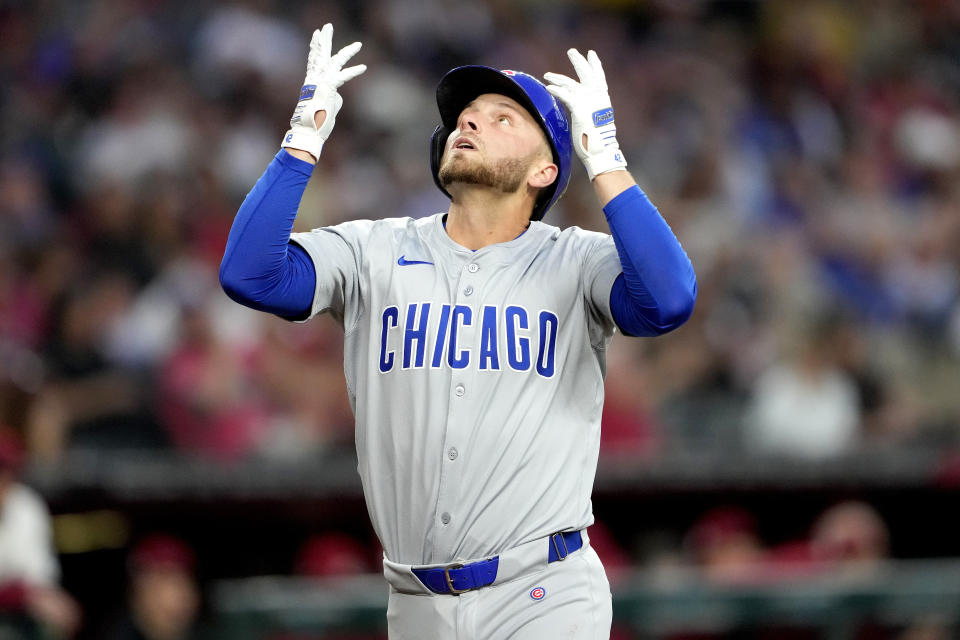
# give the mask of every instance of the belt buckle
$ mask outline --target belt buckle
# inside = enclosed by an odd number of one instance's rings
[[[449,571],[453,569],[458,569],[464,566],[462,563],[454,563],[443,568],[444,577],[451,594],[457,595],[471,590],[469,588],[461,590],[455,587],[450,576]]]
[[[563,536],[563,532],[557,532],[550,536],[553,546],[557,553],[557,559],[561,561],[565,560],[569,553],[565,538]],[[563,544],[563,553],[561,554],[560,548],[557,542],[558,537]]]

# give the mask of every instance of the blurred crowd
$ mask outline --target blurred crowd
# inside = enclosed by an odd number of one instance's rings
[[[603,445],[639,457],[682,451],[786,455],[813,459],[880,448],[954,448],[960,434],[960,4],[944,0],[831,0],[744,2],[693,0],[420,0],[308,1],[10,0],[0,4],[0,436],[14,439],[27,460],[55,462],[71,450],[157,449],[222,461],[262,458],[282,461],[352,446],[352,419],[342,375],[342,330],[328,317],[297,326],[232,304],[218,286],[217,271],[233,214],[278,148],[303,78],[309,33],[327,21],[335,24],[335,47],[360,39],[367,74],[343,87],[344,106],[302,203],[297,231],[356,218],[430,215],[448,206],[430,178],[426,144],[437,120],[433,89],[443,72],[461,63],[569,73],[566,48],[596,49],[605,67],[628,167],[674,229],[692,259],[700,283],[697,307],[686,327],[654,341],[617,338],[609,351]],[[683,548],[712,575],[737,576],[745,558],[810,567],[832,549],[828,515],[819,521],[825,541],[794,548],[761,549],[749,514],[729,510],[705,514]],[[604,217],[580,168],[546,222],[605,230]],[[846,505],[835,520],[860,533],[865,555],[886,554],[886,532],[868,506]],[[143,557],[192,567],[189,551],[162,541]],[[47,607],[65,628],[77,624],[72,606],[48,589]],[[195,598],[187,588],[178,605],[192,613]],[[54,585],[57,573],[50,568],[41,583]]]
[[[360,38],[369,72],[344,88],[345,106],[301,207],[298,230],[355,218],[432,214],[447,205],[429,177],[425,144],[436,121],[433,90],[444,70],[465,62],[566,73],[565,48],[596,48],[607,69],[621,141],[634,174],[676,231],[696,266],[700,294],[689,325],[662,340],[618,340],[609,357],[606,444],[642,455],[678,449],[723,449],[822,457],[865,447],[955,444],[960,413],[955,391],[960,369],[960,65],[960,11],[955,3],[933,1],[609,2],[450,2],[410,0],[335,2],[93,0],[78,2],[4,2],[0,15],[0,423],[21,436],[31,456],[53,460],[71,448],[165,447],[217,459],[297,456],[351,443],[351,419],[341,374],[340,329],[325,318],[302,328],[241,308],[224,298],[215,276],[230,223],[241,200],[278,149],[302,76],[309,32],[329,20],[341,44]],[[604,230],[602,214],[580,169],[548,222]]]

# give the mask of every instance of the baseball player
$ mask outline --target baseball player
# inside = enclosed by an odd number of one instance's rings
[[[331,25],[313,34],[304,84],[282,147],[242,205],[233,224],[220,273],[223,289],[240,303],[299,322],[327,311],[345,328],[345,378],[355,416],[358,465],[370,518],[384,549],[384,574],[390,588],[387,616],[390,638],[483,639],[607,638],[611,622],[611,595],[602,565],[589,544],[587,528],[593,521],[590,499],[599,450],[605,350],[615,330],[634,336],[656,336],[680,326],[692,312],[697,289],[691,264],[671,230],[628,173],[616,140],[613,110],[598,55],[567,51],[579,80],[549,72],[546,86],[528,74],[476,66],[457,67],[443,77],[436,92],[441,121],[431,139],[430,167],[438,187],[451,198],[449,211],[422,218],[359,220],[290,235],[301,196],[343,102],[336,88],[365,71],[365,66],[343,66],[361,47],[356,42],[331,55]],[[541,223],[570,180],[574,153],[582,160],[607,218],[611,235]]]

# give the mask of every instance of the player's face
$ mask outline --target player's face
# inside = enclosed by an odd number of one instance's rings
[[[458,118],[458,127],[448,137],[439,172],[440,181],[446,188],[454,183],[469,184],[494,188],[506,193],[514,193],[529,182],[546,165],[552,165],[552,158],[544,133],[526,109],[513,99],[499,94],[483,94],[467,105]]]

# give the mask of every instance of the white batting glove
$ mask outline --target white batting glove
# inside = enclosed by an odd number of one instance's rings
[[[601,174],[626,168],[627,164],[617,142],[613,111],[604,72],[597,54],[591,49],[585,58],[578,50],[570,48],[567,54],[579,78],[579,82],[565,75],[549,72],[543,76],[550,83],[546,89],[564,104],[570,113],[574,149],[586,168],[590,180]]]
[[[306,75],[298,103],[290,121],[291,127],[284,136],[282,147],[304,150],[318,159],[323,145],[333,129],[336,115],[342,105],[342,98],[336,91],[342,84],[364,72],[367,66],[361,64],[344,69],[343,65],[360,50],[361,42],[355,42],[344,47],[335,54],[331,56],[333,26],[329,22],[319,30],[314,31],[310,44]],[[315,113],[325,111],[327,116],[319,130],[315,123]]]

